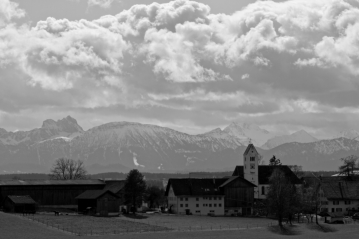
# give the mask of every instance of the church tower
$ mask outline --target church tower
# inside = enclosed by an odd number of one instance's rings
[[[250,143],[245,151],[243,155],[243,164],[244,164],[243,168],[244,178],[249,181],[258,186],[258,167],[259,161],[261,157],[252,143]]]

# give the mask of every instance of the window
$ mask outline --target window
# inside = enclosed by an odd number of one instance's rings
[[[222,207],[222,204],[218,204],[218,207]]]
[[[196,204],[196,207],[199,207],[199,204]]]
[[[209,207],[212,207],[212,204],[209,204]]]
[[[225,213],[228,213],[228,210],[225,210]]]
[[[201,211],[196,211],[196,213],[201,213]]]
[[[212,200],[212,198],[210,197],[207,199]]]
[[[262,195],[265,195],[265,188],[266,187],[262,186]]]
[[[339,205],[339,201],[333,201],[333,205]]]
[[[183,204],[180,204],[180,207],[183,207]]]
[[[199,201],[199,198],[196,198],[196,201]]]
[[[328,212],[328,208],[321,208],[321,211],[324,212]]]
[[[214,197],[213,200],[216,200],[218,198]]]
[[[333,207],[331,211],[334,212],[335,212],[334,209]]]
[[[217,204],[214,204],[214,207],[217,207]]]
[[[345,205],[350,205],[351,203],[351,201],[345,201]]]
[[[255,157],[250,157],[250,161],[255,161]]]
[[[181,196],[180,201],[183,201],[183,198]]]
[[[188,201],[188,198],[185,198],[185,201]]]
[[[203,204],[203,207],[207,206],[205,205],[207,204]]]
[[[214,213],[214,210],[209,211],[212,213]]]
[[[336,208],[336,212],[342,212],[342,208]]]
[[[221,200],[221,197],[218,197],[218,200]]]
[[[255,169],[255,165],[253,164],[251,164],[250,167],[250,169]]]
[[[188,204],[185,204],[185,207],[188,207]]]

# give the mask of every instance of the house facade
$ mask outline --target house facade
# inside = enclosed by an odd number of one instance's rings
[[[254,189],[254,199],[265,199],[269,189],[270,185],[269,179],[275,169],[281,170],[290,181],[297,186],[300,187],[302,186],[302,182],[292,171],[288,166],[284,165],[275,165],[277,166],[269,165],[258,165],[262,157],[258,152],[253,144],[249,144],[243,155],[243,166],[236,166],[232,176],[237,176],[242,177],[257,186]]]
[[[346,215],[350,211],[359,211],[359,181],[349,181],[345,180],[331,181],[326,181],[323,178],[320,184],[320,211],[323,212],[335,213],[337,215]]]
[[[218,216],[236,214],[247,215],[252,213],[253,203],[253,192],[255,185],[240,177],[231,177],[229,178],[222,178],[216,179],[204,178],[200,179],[196,178],[174,179],[169,180],[166,190],[166,194],[168,201],[168,207],[173,213],[180,214],[190,213],[194,215],[220,215]]]

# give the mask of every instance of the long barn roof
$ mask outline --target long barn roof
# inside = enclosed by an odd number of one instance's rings
[[[0,187],[3,186],[34,186],[53,185],[105,185],[105,182],[104,182],[100,180],[37,180],[31,181],[33,180],[28,181],[18,180],[10,180],[8,181],[0,181]]]

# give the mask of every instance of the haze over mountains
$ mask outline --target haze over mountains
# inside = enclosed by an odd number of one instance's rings
[[[259,152],[263,157],[263,163],[267,165],[269,158],[273,155],[281,159],[283,164],[294,165],[302,165],[305,170],[336,170],[341,163],[339,159],[352,154],[359,154],[359,142],[355,136],[355,131],[341,133],[339,138],[324,140],[318,140],[303,130],[294,133],[290,135],[278,136],[254,124],[240,123],[233,123],[222,130],[218,128],[206,133],[198,135],[190,135],[167,128],[154,125],[126,122],[108,123],[84,131],[74,118],[69,116],[61,120],[45,120],[40,128],[29,131],[10,132],[0,128],[0,173],[23,172],[47,172],[57,158],[64,157],[84,160],[90,173],[97,173],[113,171],[127,172],[130,168],[137,168],[143,171],[167,172],[190,171],[213,171],[232,170],[235,165],[242,164],[242,155],[249,141],[255,144]]]

